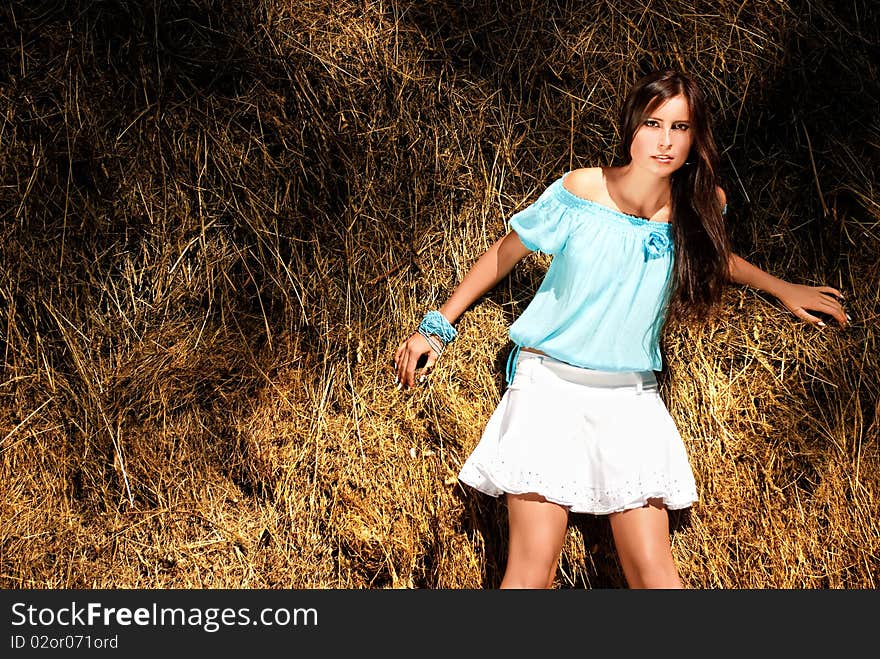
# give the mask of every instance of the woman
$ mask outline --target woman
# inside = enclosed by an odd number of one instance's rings
[[[428,312],[416,332],[398,346],[394,360],[399,389],[414,386],[418,361],[426,357],[427,372],[456,333],[451,324],[480,296],[495,286],[525,255],[537,250],[554,256],[535,298],[509,329],[514,348],[508,361],[506,390],[478,444],[459,472],[460,481],[491,496],[506,495],[509,524],[508,558],[501,588],[551,588],[571,511],[607,515],[624,575],[630,588],[681,588],[680,578],[671,553],[668,510],[686,508],[698,500],[694,479],[680,436],[657,391],[655,372],[663,369],[658,340],[664,323],[669,317],[703,318],[719,300],[724,284],[730,281],[767,291],[806,322],[825,324],[809,310],[825,313],[845,325],[847,318],[837,289],[799,285],[780,280],[731,253],[724,218],[727,200],[718,183],[718,158],[702,93],[690,76],[666,69],[643,77],[632,89],[621,111],[621,166],[578,169],[555,180],[531,206],[511,217],[509,232],[481,256],[440,310]]]

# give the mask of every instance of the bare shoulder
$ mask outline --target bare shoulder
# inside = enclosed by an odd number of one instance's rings
[[[720,186],[716,186],[716,193],[721,204],[724,205],[728,202],[724,190]]]
[[[580,197],[588,199],[592,199],[596,198],[597,192],[603,188],[603,172],[601,167],[591,167],[587,168],[581,168],[573,170],[564,177],[563,186],[570,192]]]

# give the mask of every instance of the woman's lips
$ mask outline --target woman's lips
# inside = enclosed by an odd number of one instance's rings
[[[652,158],[662,163],[668,163],[673,161],[675,159],[671,156],[652,156]]]

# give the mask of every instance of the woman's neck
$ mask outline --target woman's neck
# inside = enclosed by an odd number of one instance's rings
[[[627,208],[637,212],[633,213],[647,218],[669,203],[671,191],[670,177],[659,177],[655,174],[635,167],[632,162],[621,167],[609,168],[605,170],[605,180],[606,188],[610,197],[619,208]]]

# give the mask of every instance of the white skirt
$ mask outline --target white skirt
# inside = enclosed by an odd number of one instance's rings
[[[608,514],[646,505],[649,499],[661,499],[668,509],[686,508],[698,500],[695,483],[683,441],[657,390],[654,371],[618,373],[584,369],[530,351],[519,352],[515,374],[486,427],[479,442],[457,476],[464,483],[488,495],[536,493],[576,513]]]

